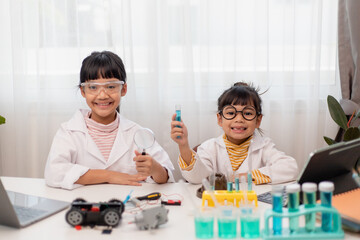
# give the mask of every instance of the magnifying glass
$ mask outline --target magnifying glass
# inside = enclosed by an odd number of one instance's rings
[[[142,151],[142,155],[146,155],[146,149],[150,148],[154,143],[155,141],[154,133],[149,129],[147,128],[141,128],[136,131],[134,135],[134,142],[138,148],[139,149]]]

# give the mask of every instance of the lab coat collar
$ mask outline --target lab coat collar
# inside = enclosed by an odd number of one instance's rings
[[[255,131],[253,136],[253,140],[252,144],[250,144],[249,148],[249,152],[252,152],[257,150],[263,148],[265,144],[264,140],[260,134],[256,131]],[[216,139],[216,143],[223,148],[227,148],[226,147],[225,143],[223,139],[223,134]]]
[[[90,110],[80,109],[74,115],[72,119],[70,119],[67,125],[68,129],[72,131],[79,131],[84,133],[86,137],[86,145],[87,151],[101,161],[108,167],[118,160],[124,154],[129,150],[129,146],[124,138],[124,132],[135,126],[136,124],[122,116],[118,112],[118,117],[119,125],[118,132],[113,146],[120,146],[118,147],[113,147],[110,153],[108,161],[106,161],[90,135],[89,135],[84,118],[88,114]]]

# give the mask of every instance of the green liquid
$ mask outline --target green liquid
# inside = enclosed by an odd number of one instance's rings
[[[241,237],[244,238],[259,238],[260,236],[260,219],[258,218],[250,218],[252,217],[244,219],[243,217],[240,221],[241,227]]]
[[[218,232],[219,238],[226,238],[224,239],[236,238],[237,234],[237,220],[235,219],[218,219]]]
[[[198,217],[200,218],[195,218],[195,230],[196,238],[203,239],[210,239],[214,237],[214,218],[212,217]]]

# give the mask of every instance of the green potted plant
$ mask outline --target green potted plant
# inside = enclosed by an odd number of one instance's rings
[[[5,123],[6,121],[4,117],[0,115],[0,125]]]
[[[332,118],[338,125],[338,126],[344,130],[344,133],[341,139],[341,141],[348,141],[360,138],[360,126],[352,126],[351,124],[358,118],[360,118],[360,109],[355,115],[355,110],[348,120],[344,111],[339,103],[333,96],[329,95],[328,95],[327,99],[328,107],[330,114]],[[340,141],[335,141],[335,140],[328,137],[324,136],[324,139],[328,145],[331,145],[336,143]],[[354,167],[355,171],[360,175],[360,160],[358,160]]]
[[[348,141],[360,138],[360,126],[351,126],[351,124],[356,120],[354,119],[360,118],[360,111],[358,111],[355,115],[355,110],[353,113],[349,119],[350,120],[348,120],[344,111],[339,103],[333,96],[329,95],[328,95],[327,99],[328,107],[330,114],[332,118],[339,126],[341,128],[344,130],[344,134],[342,140],[343,141]],[[324,136],[324,139],[328,145],[332,145],[333,144],[338,142],[328,137]]]

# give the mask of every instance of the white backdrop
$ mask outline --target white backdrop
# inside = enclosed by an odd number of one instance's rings
[[[47,155],[54,135],[60,124],[69,119],[77,108],[87,106],[76,86],[82,59],[94,51],[110,50],[118,54],[124,61],[128,75],[128,93],[122,100],[121,113],[145,127],[153,129],[157,139],[168,152],[175,164],[178,152],[177,146],[170,138],[170,120],[175,104],[182,104],[182,116],[190,131],[190,143],[194,146],[209,138],[217,136],[222,133],[216,122],[216,100],[221,93],[235,82],[241,80],[252,82],[264,91],[269,89],[263,96],[264,117],[261,129],[276,142],[278,148],[295,157],[301,167],[312,150],[324,146],[323,135],[334,137],[337,130],[327,111],[326,96],[331,94],[338,98],[340,92],[337,74],[337,0],[255,0],[251,1],[227,0],[102,0],[0,0],[0,28],[2,35],[0,41],[0,114],[6,117],[8,123],[0,126],[0,175],[32,177],[42,177]]]

